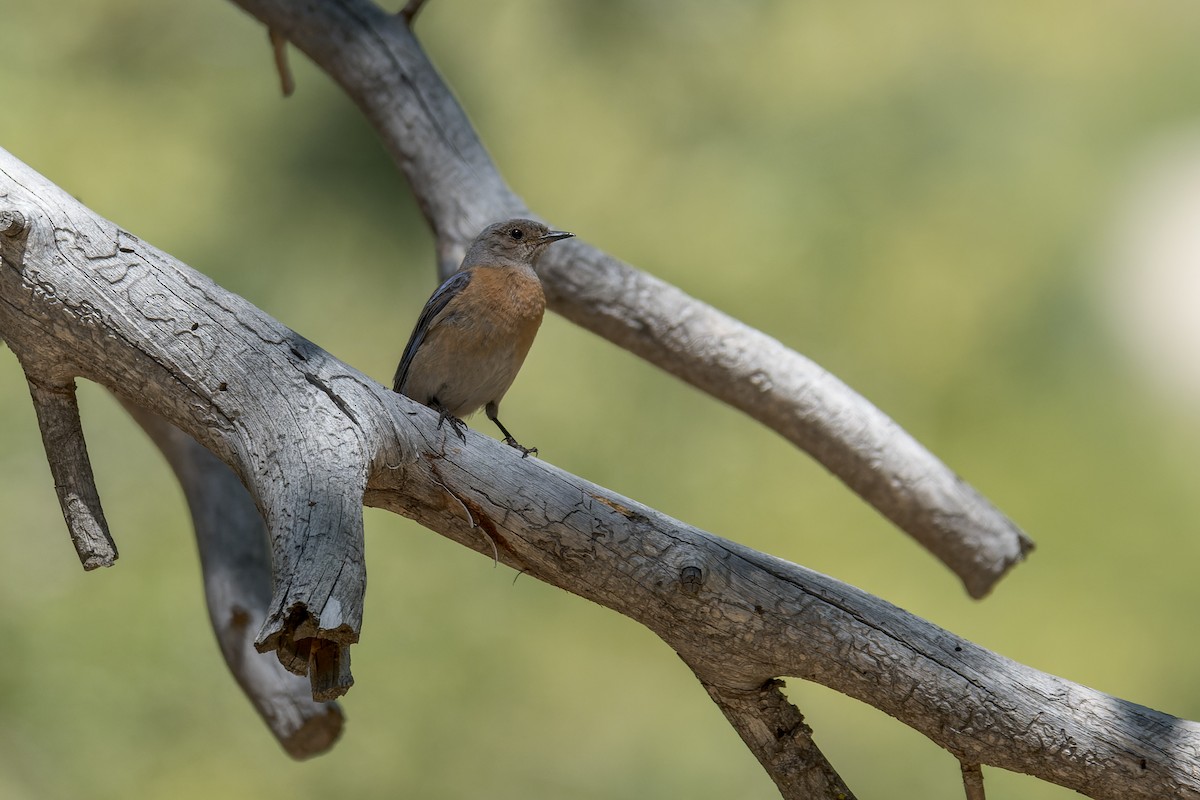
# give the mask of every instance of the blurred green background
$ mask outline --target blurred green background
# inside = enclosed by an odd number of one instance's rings
[[[1181,376],[1200,369],[1200,345],[1169,324],[1166,296],[1187,312],[1200,296],[1168,277],[1156,295],[1152,201],[1200,148],[1200,6],[1180,0],[972,3],[926,0],[907,2],[432,0],[417,28],[510,182],[541,215],[803,351],[874,401],[1029,531],[1039,548],[982,603],[968,600],[953,576],[802,454],[749,420],[553,316],[505,405],[507,424],[548,460],[691,523],[853,583],[1011,658],[1183,718],[1200,718],[1197,637],[1200,413]],[[398,517],[367,510],[368,595],[344,738],[329,755],[300,765],[284,757],[227,674],[209,630],[184,500],[157,453],[102,389],[81,386],[84,423],[105,508],[122,555],[115,569],[83,574],[64,531],[22,376],[11,352],[0,348],[0,633],[0,796],[7,798],[250,797],[773,798],[775,790],[674,653],[636,624],[485,560]],[[298,95],[281,100],[264,30],[228,2],[171,0],[7,2],[0,17],[0,144],[98,211],[219,281],[366,373],[388,381],[416,314],[435,282],[431,239],[404,184],[354,107],[294,50]],[[826,752],[861,797],[961,798],[957,762],[897,721],[818,686],[788,683]],[[989,768],[994,797],[1069,798],[1075,793]]]

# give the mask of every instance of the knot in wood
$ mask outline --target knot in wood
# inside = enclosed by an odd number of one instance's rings
[[[680,571],[680,586],[683,593],[693,597],[698,594],[703,584],[704,580],[703,570],[699,566],[690,565],[683,567]]]
[[[8,210],[0,211],[0,234],[12,237],[16,236],[23,232],[27,227],[28,223],[24,215],[19,211],[10,209]]]

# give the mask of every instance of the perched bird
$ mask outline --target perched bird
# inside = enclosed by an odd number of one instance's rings
[[[498,419],[499,403],[514,380],[527,355],[544,315],[545,299],[540,282],[531,265],[550,243],[570,237],[571,233],[551,230],[534,220],[513,219],[486,227],[470,246],[459,269],[434,292],[420,313],[395,375],[393,389],[439,412],[439,426],[448,419],[464,442],[466,425],[462,418],[482,408],[503,434],[505,443],[521,451],[523,457],[538,450],[521,446]]]

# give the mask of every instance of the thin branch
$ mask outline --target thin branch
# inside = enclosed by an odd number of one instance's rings
[[[519,458],[511,449],[477,432],[436,450],[438,416],[334,358],[239,297],[96,215],[15,158],[0,153],[0,214],[12,203],[35,209],[22,259],[15,264],[6,249],[0,275],[0,330],[28,368],[50,364],[73,370],[166,418],[229,465],[247,486],[271,539],[275,581],[256,646],[300,653],[305,638],[324,646],[308,676],[317,690],[327,674],[346,680],[339,657],[358,637],[363,608],[362,502],[399,513],[491,557],[472,522],[487,533],[505,564],[630,617],[654,631],[711,686],[752,693],[781,675],[818,682],[900,719],[963,761],[1027,773],[1103,800],[1167,797],[1200,800],[1200,726],[1017,664],[844,583],[694,528],[539,460]],[[767,759],[768,769],[787,770],[788,758]],[[779,745],[798,749],[794,736]]]
[[[282,93],[284,97],[291,97],[295,90],[295,83],[288,60],[287,51],[287,39],[277,28],[269,28],[268,33],[273,53],[276,69],[280,79]]]
[[[854,800],[854,795],[817,746],[803,716],[782,694],[783,681],[771,680],[759,688],[747,690],[721,687],[701,679],[704,688],[775,782],[785,800]]]
[[[969,763],[964,761],[960,763],[966,798],[966,800],[986,800],[982,770],[980,765],[976,763]]]
[[[81,425],[74,380],[44,384],[30,375],[28,382],[56,492],[71,539],[84,569],[89,570],[113,565],[119,557],[100,503]]]
[[[267,531],[253,501],[234,473],[192,438],[142,408],[125,401],[125,408],[163,453],[183,488],[192,517],[200,558],[209,617],[226,664],[242,690],[286,752],[294,758],[305,759],[326,752],[337,740],[343,730],[344,716],[337,702],[314,702],[310,682],[285,670],[276,658],[255,651],[254,636],[264,621],[271,596],[272,575]]]
[[[56,492],[72,543],[85,570],[112,565],[118,556],[99,498],[82,428],[74,381],[65,358],[47,361],[38,357],[39,349],[38,334],[1,337],[18,357],[25,372]],[[0,209],[0,270],[19,270],[24,259],[33,225],[34,210],[24,206],[0,186],[0,198],[5,203]],[[0,303],[0,328],[4,327],[4,304]]]
[[[751,416],[803,449],[953,570],[972,597],[981,597],[1034,546],[1030,539],[1010,520],[882,412],[815,363],[764,334],[581,241],[575,240],[547,253],[538,265],[550,305],[558,313]],[[296,5],[288,0],[232,0],[270,28],[277,29],[335,79],[358,104],[408,178],[420,206],[435,234],[439,268],[444,275],[456,268],[465,245],[488,221],[531,213],[506,184],[455,99],[418,44],[402,15],[390,15],[368,0]]]
[[[411,28],[416,17],[422,9],[427,0],[409,0],[399,13],[400,15]]]

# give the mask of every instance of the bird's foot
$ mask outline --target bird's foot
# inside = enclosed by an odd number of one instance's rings
[[[538,448],[534,447],[527,448],[522,445],[510,435],[509,435],[504,438],[504,443],[522,452],[522,456],[520,457],[524,458],[532,454],[536,456],[538,453]]]
[[[466,441],[466,431],[468,427],[467,423],[461,419],[455,416],[439,404],[432,407],[439,412],[439,418],[437,428],[439,431],[445,422],[449,421],[453,430],[465,445]]]

